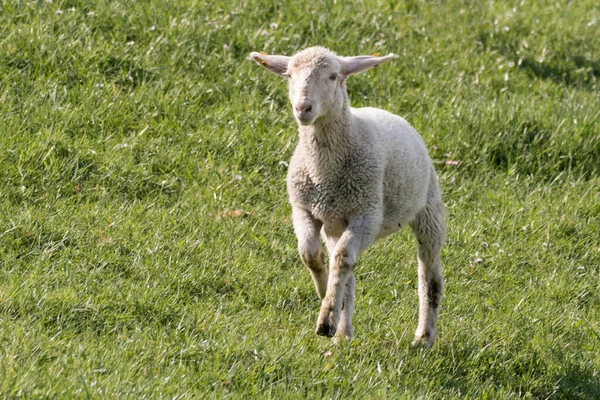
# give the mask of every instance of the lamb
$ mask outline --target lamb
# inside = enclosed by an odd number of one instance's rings
[[[317,335],[349,339],[353,337],[352,317],[354,309],[355,287],[354,269],[359,254],[375,241],[409,225],[417,239],[419,315],[413,346],[425,340],[428,347],[434,344],[437,331],[437,320],[443,288],[442,268],[440,255],[445,236],[444,212],[437,175],[422,138],[405,119],[378,108],[350,108],[345,81],[351,75],[365,71],[397,57],[393,53],[384,57],[372,56],[341,57],[323,47],[311,47],[291,57],[253,52],[249,55],[262,67],[288,79],[290,100],[299,131],[299,141],[289,165],[287,187],[292,210],[293,224],[301,259],[310,272],[317,292],[322,301],[316,328]],[[319,233],[326,246],[329,256],[329,272],[326,268]]]

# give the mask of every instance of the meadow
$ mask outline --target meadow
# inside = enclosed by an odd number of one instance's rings
[[[596,0],[518,1],[390,0],[299,2],[288,0],[6,1],[0,2],[0,395],[4,398],[424,398],[557,398],[598,399],[600,395],[600,5]],[[448,239],[442,255],[446,288],[440,317],[439,339],[431,349],[410,347],[417,320],[416,249],[408,230],[381,241],[361,255],[357,268],[356,339],[336,346],[313,333],[320,304],[309,275],[297,255],[285,185],[287,163],[298,140],[284,82],[247,59],[251,50],[290,55],[311,45],[323,45],[342,55],[397,53],[400,58],[347,81],[352,106],[377,106],[403,116],[422,134],[438,171],[447,213]]]

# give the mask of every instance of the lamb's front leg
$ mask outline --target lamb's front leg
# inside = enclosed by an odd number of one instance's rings
[[[292,211],[293,224],[298,243],[298,249],[302,260],[309,270],[312,276],[316,291],[320,299],[324,298],[327,286],[327,270],[324,263],[322,248],[319,237],[319,233],[322,223],[314,218],[309,211],[295,207]]]
[[[355,279],[354,274],[352,271],[346,280],[346,284],[344,290],[344,295],[340,319],[336,332],[336,338],[342,338],[349,339],[353,337],[353,332],[352,319],[354,308],[355,286]]]
[[[347,337],[352,335],[351,317],[354,301],[354,281],[353,270],[359,253],[371,244],[377,236],[381,221],[380,213],[373,212],[358,215],[350,219],[348,226],[337,243],[334,250],[330,256],[330,270],[325,297],[324,296],[317,324],[316,333],[324,336],[333,337],[336,333],[344,301],[344,296],[348,295],[346,301],[349,307],[347,311],[351,315],[345,315],[342,334]],[[349,282],[349,293],[345,293]]]

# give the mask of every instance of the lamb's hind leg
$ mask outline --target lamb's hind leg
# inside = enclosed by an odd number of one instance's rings
[[[432,346],[436,339],[438,314],[443,288],[442,268],[440,255],[445,235],[445,227],[443,207],[438,196],[435,196],[419,214],[411,226],[418,242],[418,285],[419,307],[419,319],[413,342],[413,346],[418,344],[425,335],[428,347]]]

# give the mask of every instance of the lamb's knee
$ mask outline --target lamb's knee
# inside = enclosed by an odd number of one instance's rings
[[[320,272],[324,270],[324,260],[322,250],[318,248],[306,246],[299,246],[299,251],[301,259],[306,266],[312,271],[316,272]]]
[[[338,270],[342,273],[346,273],[352,271],[356,262],[356,255],[351,254],[348,250],[344,249],[342,250],[338,250],[334,253],[331,265],[332,269]]]

